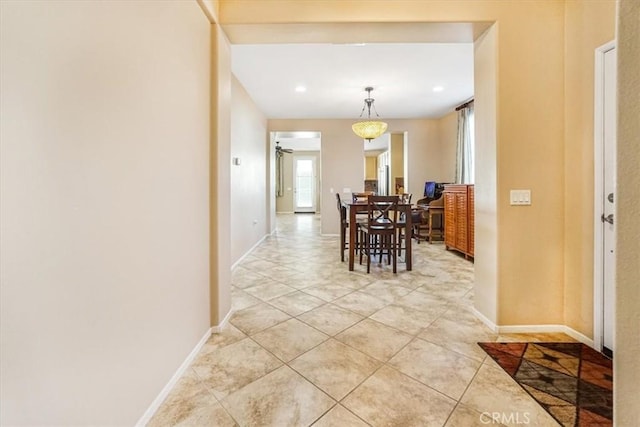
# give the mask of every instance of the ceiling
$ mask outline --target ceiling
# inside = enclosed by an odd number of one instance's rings
[[[486,24],[387,24],[280,25],[275,27],[253,26],[224,27],[231,41],[232,71],[247,91],[260,110],[271,119],[358,119],[363,109],[366,86],[373,86],[374,107],[381,119],[439,118],[452,111],[457,106],[473,97],[473,41],[485,28]],[[310,135],[282,134],[277,137],[284,148],[319,147],[319,137]],[[364,144],[365,149],[380,149],[385,143],[384,139]],[[302,86],[305,91],[295,91]]]
[[[367,96],[364,87],[373,86],[372,97],[376,100],[374,105],[380,117],[388,119],[427,118],[439,118],[473,96],[473,43],[468,43],[393,43],[377,44],[282,44],[232,45],[232,71],[264,114],[271,119],[358,119]],[[305,92],[297,92],[296,87],[305,87]],[[436,87],[442,88],[442,92],[433,92]]]

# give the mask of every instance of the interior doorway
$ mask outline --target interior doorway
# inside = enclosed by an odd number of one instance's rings
[[[616,258],[615,249],[616,232],[615,225],[616,177],[616,78],[617,71],[615,43],[611,42],[596,49],[595,89],[594,157],[595,161],[594,170],[594,214],[595,231],[594,252],[594,347],[611,357],[615,347],[615,262]]]
[[[308,213],[312,212],[317,214],[321,212],[321,172],[322,168],[321,145],[321,133],[317,131],[296,131],[274,131],[270,132],[271,145],[274,155],[273,159],[270,159],[270,167],[273,171],[274,185],[271,198],[272,230],[275,229],[275,214]]]
[[[316,163],[316,158],[312,156],[296,156],[293,157],[294,205],[294,212],[299,213],[316,213],[316,182],[317,178]]]

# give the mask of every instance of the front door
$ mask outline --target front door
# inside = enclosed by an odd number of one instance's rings
[[[615,248],[615,209],[616,187],[616,51],[614,47],[604,53],[603,128],[603,189],[602,200],[603,252],[603,352],[611,354],[614,349],[615,290],[615,263],[616,259]]]
[[[294,212],[316,212],[316,158],[311,156],[295,156],[293,169],[294,181]]]
[[[611,42],[596,49],[596,62],[595,75],[596,89],[594,99],[595,106],[594,137],[594,206],[595,210],[594,245],[594,347],[611,357],[615,346],[614,332],[615,328],[615,273],[616,255],[615,251],[616,233],[616,128],[617,124],[616,101],[616,78],[617,72],[615,43]]]

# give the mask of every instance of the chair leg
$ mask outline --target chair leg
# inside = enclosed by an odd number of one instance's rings
[[[377,255],[379,260],[379,263],[382,264],[385,254],[387,258],[387,264],[391,264],[393,269],[393,273],[397,274],[397,264],[398,254],[402,249],[400,239],[396,233],[388,235],[379,235],[371,233],[361,232],[359,245],[360,251],[360,264],[362,264],[362,257],[367,256],[367,273],[370,273],[372,259]]]
[[[368,275],[370,273],[371,257],[372,256],[371,251],[371,235],[367,233],[367,246],[366,244],[367,250],[367,271]]]
[[[346,227],[342,226],[341,225],[340,245],[341,257],[341,261],[344,262],[345,260],[344,252],[345,252],[346,231]]]
[[[397,272],[397,256],[394,250],[393,253],[393,273],[396,274]],[[392,248],[395,248],[396,244],[396,234],[394,233],[391,238],[392,238]]]

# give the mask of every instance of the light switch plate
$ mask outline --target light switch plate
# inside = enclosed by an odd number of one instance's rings
[[[531,190],[525,189],[527,190],[510,190],[510,205],[531,205]]]

